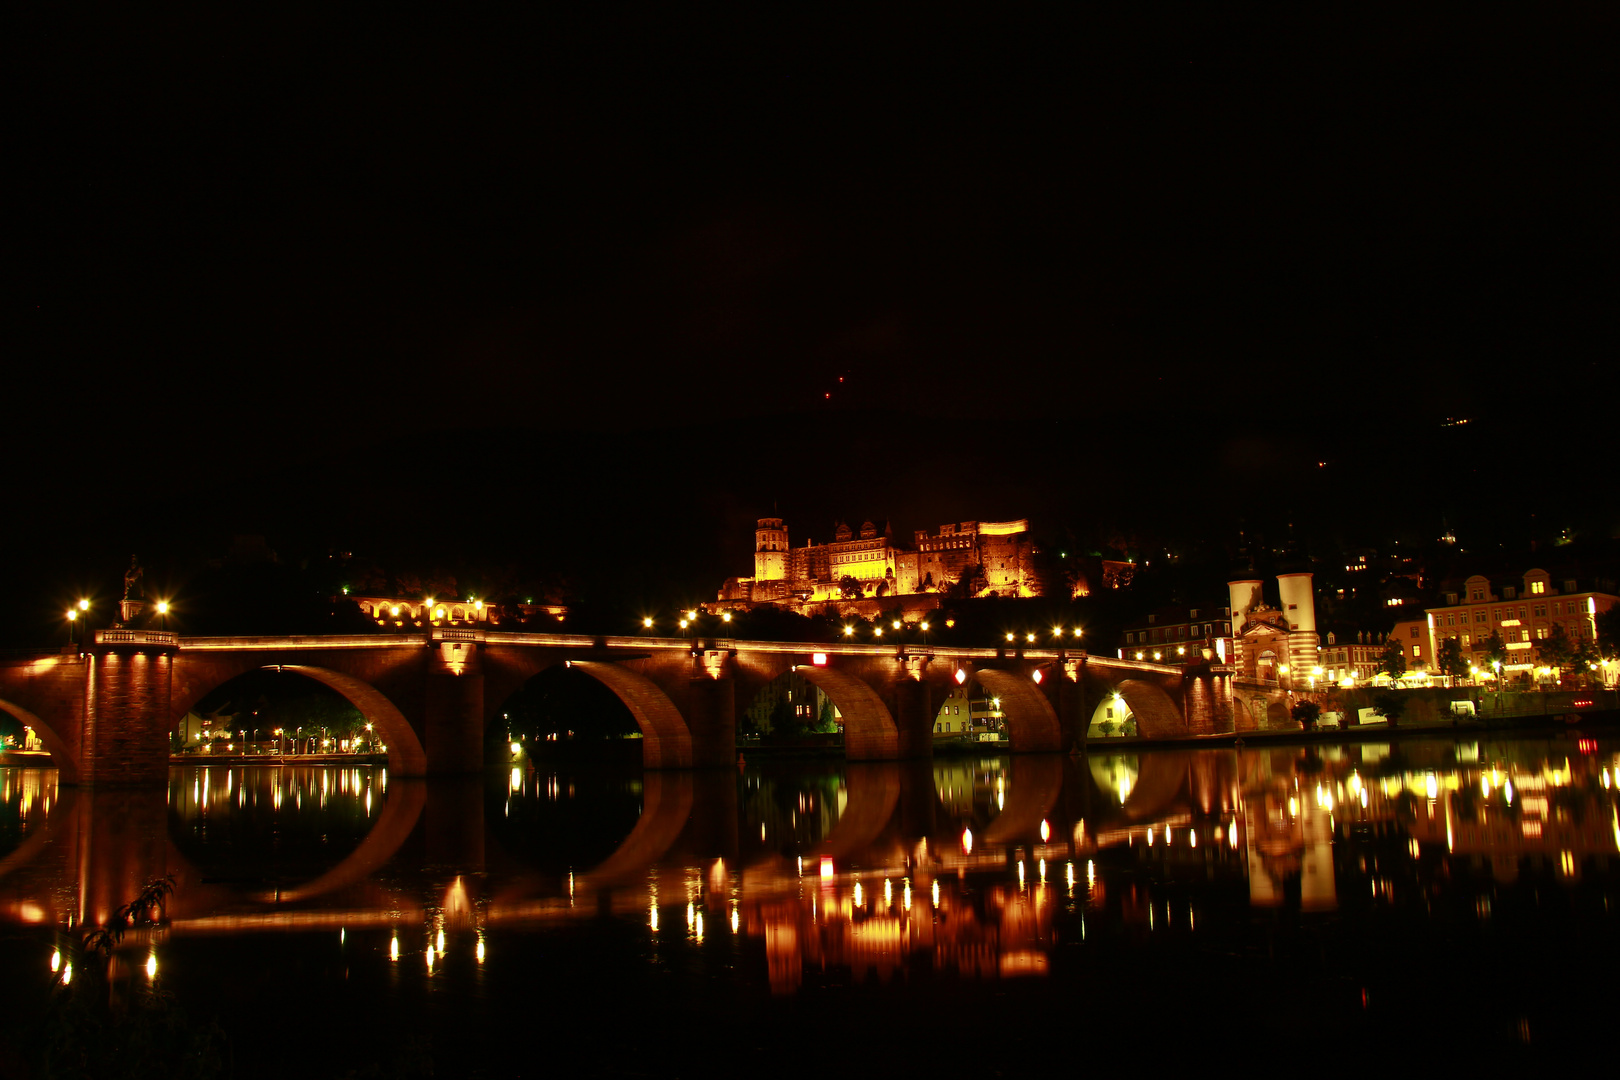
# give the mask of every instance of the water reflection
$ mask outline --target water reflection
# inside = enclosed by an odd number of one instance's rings
[[[1110,965],[1153,942],[1176,955],[1251,948],[1257,920],[1313,919],[1340,935],[1371,933],[1379,914],[1491,926],[1531,881],[1537,908],[1553,890],[1595,890],[1605,916],[1617,892],[1619,755],[1614,742],[1409,741],[1386,744],[951,759],[932,763],[767,765],[736,772],[565,773],[525,767],[488,785],[390,782],[383,771],[311,768],[177,768],[166,792],[58,791],[52,770],[0,770],[0,919],[52,932],[39,972],[65,981],[79,927],[100,925],[149,878],[174,873],[179,886],[160,926],[131,943],[125,970],[174,970],[164,954],[192,937],[247,944],[266,933],[319,932],[342,945],[342,973],[375,964],[400,994],[414,977],[455,984],[516,963],[535,934],[588,935],[605,920],[634,933],[613,946],[656,971],[687,954],[725,957],[724,978],[782,995],[928,975],[980,982],[1062,977],[1065,955]]]

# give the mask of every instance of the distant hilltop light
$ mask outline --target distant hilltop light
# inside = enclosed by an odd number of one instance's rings
[[[1470,423],[1470,418],[1462,418],[1448,417],[1442,422],[1441,426],[1446,427],[1462,426]]]

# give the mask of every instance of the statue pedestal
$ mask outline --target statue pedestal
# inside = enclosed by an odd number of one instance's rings
[[[144,601],[124,599],[120,602],[121,622],[127,626],[137,618],[144,609]]]

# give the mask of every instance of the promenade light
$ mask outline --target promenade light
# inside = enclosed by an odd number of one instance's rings
[[[900,620],[895,620],[892,624],[892,628],[897,631],[898,631],[902,628],[902,624]]]
[[[732,620],[732,613],[728,611],[722,614],[722,621],[729,624]]]
[[[874,637],[881,638],[884,629],[880,626],[874,626]]]
[[[926,621],[920,622],[920,629],[926,633],[930,628],[930,624]]]
[[[159,601],[157,605],[157,611],[160,616],[166,615],[169,610],[169,605],[167,601]]]
[[[684,630],[688,628],[689,624],[687,619],[680,620],[678,625],[680,629]]]
[[[855,628],[850,625],[844,625],[843,632],[846,637],[853,636],[855,633]]]
[[[78,615],[78,609],[69,607],[66,612],[66,617],[70,622],[75,621]]]
[[[1073,631],[1073,636],[1077,639],[1081,637],[1083,632],[1081,628],[1077,626]]]
[[[1054,637],[1061,638],[1063,635],[1063,627],[1059,626],[1055,626],[1053,629],[1053,633]]]
[[[78,603],[78,607],[80,611],[88,611],[91,602],[87,599],[81,599]]]
[[[1006,633],[1006,640],[1009,642],[1013,642],[1015,639],[1015,634],[1010,632]]]
[[[651,628],[653,625],[653,619],[650,617],[644,617],[642,621],[643,628]]]
[[[1032,631],[1026,635],[1026,640],[1030,643],[1034,643],[1036,640],[1036,636]]]
[[[689,610],[686,614],[688,620],[695,621],[698,616],[698,612],[695,610]]]
[[[522,752],[522,747],[520,743],[516,742],[512,742],[509,746],[514,757],[520,756]]]

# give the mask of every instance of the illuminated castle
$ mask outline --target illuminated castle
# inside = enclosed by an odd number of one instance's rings
[[[752,604],[770,604],[793,607],[860,600],[936,595],[956,588],[959,595],[1031,596],[1040,594],[1034,566],[1035,546],[1028,536],[1028,519],[1000,522],[969,522],[942,525],[934,536],[917,529],[911,549],[896,544],[886,524],[881,533],[870,520],[862,524],[858,534],[843,522],[836,523],[833,542],[792,547],[782,518],[758,518],[755,534],[755,575],[727,579],[710,609],[721,610]]]

